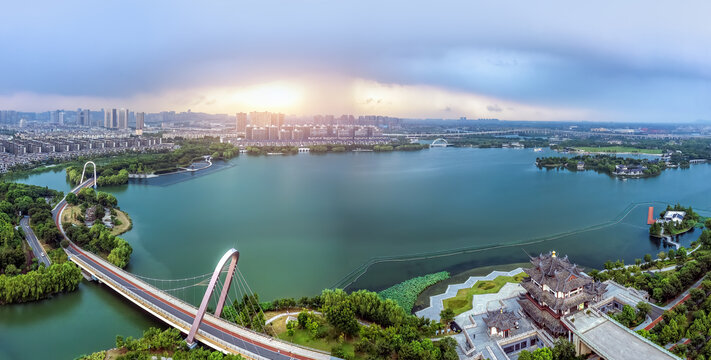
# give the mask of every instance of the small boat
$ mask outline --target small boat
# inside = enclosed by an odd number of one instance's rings
[[[534,152],[541,152],[542,150],[542,148],[540,147],[536,147],[538,148],[534,148]]]

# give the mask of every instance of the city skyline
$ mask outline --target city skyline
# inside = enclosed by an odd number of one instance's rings
[[[635,122],[691,122],[711,119],[711,55],[708,51],[711,32],[703,16],[711,11],[710,5],[701,1],[682,7],[669,3],[648,2],[573,4],[558,1],[545,4],[518,2],[499,4],[447,2],[409,7],[404,2],[339,4],[270,2],[249,5],[229,3],[195,5],[188,2],[169,2],[107,4],[78,1],[59,4],[45,2],[41,13],[16,3],[6,6],[0,44],[13,55],[0,59],[0,66],[7,71],[0,87],[0,108],[33,111],[83,108],[98,109],[112,103],[153,113],[169,109],[232,114],[242,111],[270,111],[298,115],[322,113],[369,113],[408,118],[497,118],[508,120],[630,121]],[[105,18],[130,18],[140,26],[114,30],[101,25]],[[61,22],[77,14],[87,14],[83,23]],[[90,51],[79,53],[66,50],[89,45]],[[267,27],[259,20],[266,17],[271,19]],[[46,54],[63,54],[50,60]]]

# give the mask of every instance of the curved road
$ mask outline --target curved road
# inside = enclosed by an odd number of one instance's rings
[[[198,310],[194,307],[176,300],[171,300],[171,296],[163,293],[93,254],[85,251],[72,243],[65,250],[73,261],[111,287],[120,288],[119,294],[129,298],[123,291],[129,292],[138,299],[129,299],[137,303],[145,303],[162,313],[167,314],[162,320],[169,319],[179,324],[178,329],[183,332],[188,331]],[[200,327],[198,334],[204,337],[218,339],[244,351],[239,352],[251,358],[262,359],[288,360],[292,359],[305,360],[317,359],[322,360],[337,359],[327,354],[296,346],[237,326],[222,319],[206,314]],[[53,215],[58,228],[65,235],[60,223],[60,216],[67,204],[64,199],[53,209]],[[92,181],[88,180],[71,191],[76,193],[83,187],[89,185]],[[235,352],[234,348],[227,351]],[[223,351],[226,349],[217,349]]]

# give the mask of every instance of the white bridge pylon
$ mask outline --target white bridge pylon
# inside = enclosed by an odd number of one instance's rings
[[[93,186],[96,191],[97,185],[97,181],[96,164],[92,161],[87,161],[84,165],[82,172],[80,183],[81,185],[84,181],[85,173],[87,165],[92,164],[93,168],[94,181]]]
[[[192,345],[200,324],[204,316],[211,297],[223,268],[227,262],[227,261],[231,259],[224,285],[219,298],[214,315],[219,318],[223,309],[225,300],[227,296],[239,257],[239,251],[233,248],[226,252],[220,260],[216,267],[195,317],[187,338],[186,339],[187,345]]]
[[[442,138],[438,138],[434,140],[430,146],[431,147],[447,147],[449,144],[446,139]]]

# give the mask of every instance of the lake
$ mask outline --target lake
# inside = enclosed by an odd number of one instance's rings
[[[657,213],[668,203],[690,205],[703,215],[711,215],[711,165],[696,165],[689,169],[669,169],[657,177],[624,181],[590,171],[540,170],[534,166],[535,157],[560,154],[554,152],[511,149],[438,148],[414,152],[356,153],[257,157],[241,156],[202,175],[181,174],[179,178],[142,179],[123,186],[100,189],[115,194],[121,208],[133,218],[133,229],[123,236],[135,249],[128,270],[139,275],[164,279],[182,278],[211,272],[222,254],[233,246],[241,251],[239,269],[262,300],[312,295],[334,285],[379,290],[414,276],[444,270],[456,273],[475,267],[527,261],[527,255],[555,250],[583,266],[600,268],[606,260],[623,259],[627,262],[664,249],[660,243],[649,238],[646,224],[647,206],[654,206]],[[157,322],[104,287],[85,281],[77,292],[38,303],[0,307],[0,358],[67,358],[113,346],[115,335],[136,336]],[[63,172],[47,172],[16,180],[68,191]],[[680,240],[686,245],[701,233],[698,229]],[[185,294],[186,301],[199,301],[199,294]]]

